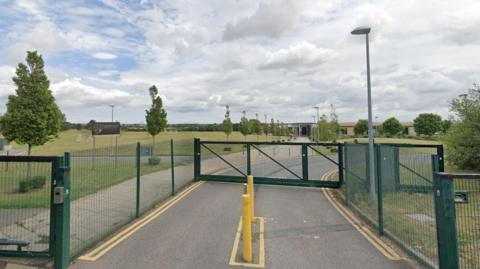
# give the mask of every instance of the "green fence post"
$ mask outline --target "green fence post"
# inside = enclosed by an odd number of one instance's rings
[[[252,171],[251,173],[251,147],[249,143],[246,144],[247,152],[247,175],[251,175]]]
[[[57,269],[66,269],[68,265],[70,256],[69,249],[70,251],[70,165],[70,153],[65,153],[64,157],[58,157],[54,165],[57,170],[53,194],[54,195],[53,200],[54,222],[50,224],[54,226],[54,244],[53,248],[54,268]]]
[[[345,186],[345,190],[346,202],[347,206],[351,207],[350,203],[351,199],[350,194],[351,196],[350,184],[349,175],[348,175],[350,167],[349,166],[349,162],[348,147],[347,143],[344,143],[344,147],[343,154],[344,152],[345,172],[346,177]]]
[[[141,163],[140,152],[140,142],[137,142],[136,151],[136,209],[135,214],[136,218],[139,218],[140,212],[140,167]]]
[[[384,226],[383,205],[383,201],[382,174],[382,163],[383,159],[381,153],[381,145],[376,144],[375,147],[375,154],[374,159],[376,167],[377,190],[377,209],[378,227],[378,231],[380,236],[384,236]]]
[[[307,144],[302,144],[302,179],[304,180],[308,180],[309,175],[308,174],[308,148]]]
[[[400,160],[399,156],[400,150],[398,147],[394,147],[393,150],[393,159],[394,168],[393,166],[394,172],[394,190],[399,192],[401,184],[400,181]]]
[[[343,145],[341,144],[339,144],[338,149],[338,162],[339,170],[338,168],[339,174],[339,187],[341,187],[343,185],[344,181],[344,159],[343,153],[344,155]]]
[[[175,185],[174,176],[175,178],[174,169],[175,165],[174,164],[174,144],[173,139],[170,140],[171,154],[171,195],[174,196],[175,194]]]
[[[194,180],[198,180],[200,179],[200,175],[201,167],[200,168],[201,163],[201,159],[200,139],[198,138],[194,138]]]
[[[444,150],[443,145],[438,145],[437,148],[438,161],[439,167],[438,166],[439,172],[444,172]]]
[[[454,197],[453,177],[447,174],[439,173],[434,173],[435,207],[435,211],[437,236],[439,267],[441,269],[459,269],[458,247],[456,227],[456,217]]]

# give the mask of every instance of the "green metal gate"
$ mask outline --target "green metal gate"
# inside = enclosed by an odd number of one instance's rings
[[[69,256],[70,202],[69,163],[69,155],[67,154],[63,157],[27,156],[0,156],[0,256],[7,257],[40,258],[52,258],[56,268],[66,268]]]
[[[284,142],[252,142],[230,141],[203,141],[195,138],[194,151],[194,177],[198,180],[233,182],[245,182],[246,175],[253,175],[257,184],[285,185],[296,186],[319,187],[339,188],[343,181],[343,173],[339,173],[343,168],[343,144],[335,143],[306,143]],[[334,170],[338,173],[332,173],[332,178],[324,178],[323,175]]]

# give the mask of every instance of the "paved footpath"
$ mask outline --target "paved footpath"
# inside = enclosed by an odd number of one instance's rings
[[[100,268],[104,269],[143,268],[232,268],[228,265],[241,210],[240,203],[243,186],[239,184],[205,182],[173,206],[94,262],[84,261],[77,261],[69,268],[76,269]],[[320,189],[271,186],[256,186],[256,215],[265,217],[265,268],[293,268],[382,269],[386,268],[397,269],[413,268],[404,261],[393,261],[386,258],[363,237],[332,207]]]

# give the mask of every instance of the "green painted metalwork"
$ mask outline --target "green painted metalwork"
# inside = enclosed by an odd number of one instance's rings
[[[436,268],[438,260],[436,234],[436,230],[432,224],[434,220],[435,210],[433,203],[433,166],[440,167],[439,158],[432,158],[432,154],[437,157],[442,148],[438,145],[377,144],[375,152],[376,194],[372,202],[369,192],[367,144],[346,144],[344,148],[345,172],[345,183],[346,188],[342,188],[347,204],[355,214],[364,220],[381,235],[388,237],[420,264],[426,268]]]
[[[201,169],[201,151],[200,140],[199,138],[195,138],[194,141],[194,180],[198,180],[200,179]]]
[[[70,202],[71,198],[70,185],[70,157],[69,153],[65,153],[64,158],[59,157],[55,163],[58,165],[63,164],[58,169],[56,184],[55,188],[61,188],[63,198],[53,204],[53,209],[55,216],[55,221],[50,225],[54,226],[54,245],[53,249],[54,267],[56,269],[66,269],[69,263],[70,253]],[[53,195],[59,195],[58,193]]]
[[[140,142],[138,142],[136,148],[136,204],[135,217],[138,218],[139,218],[140,214],[140,181],[141,173],[140,175],[141,159],[141,153],[140,146],[141,148]]]
[[[309,179],[308,170],[308,145],[304,144],[302,144],[302,178],[303,180],[307,180]]]
[[[457,238],[456,217],[454,196],[453,178],[436,172],[434,179],[435,193],[435,204],[436,222],[438,246],[439,268],[442,269],[459,269],[458,247]]]
[[[331,147],[341,148],[343,144],[335,143],[302,143],[280,142],[261,142],[219,141],[204,141],[196,140],[195,156],[202,155],[197,148],[203,147],[211,154],[210,158],[212,157],[222,161],[231,171],[235,171],[238,175],[219,175],[200,172],[201,161],[206,160],[206,157],[200,157],[195,163],[194,171],[197,179],[231,182],[244,182],[243,178],[248,174],[253,174],[255,178],[255,182],[259,184],[288,185],[298,186],[319,187],[339,188],[341,183],[337,180],[330,180],[324,181],[319,179],[313,180],[309,178],[309,161],[308,148],[310,147],[320,156],[339,167],[340,164],[316,149],[312,146],[325,146],[329,151]],[[258,152],[258,158],[255,154],[256,159],[263,158],[264,162],[269,162],[282,169],[272,173],[280,173],[282,177],[276,176],[268,177],[262,175],[261,170],[259,175],[255,175],[256,171],[258,172],[261,166],[257,163],[253,163],[253,151]],[[239,164],[239,156],[232,152],[232,148],[236,151],[242,151],[242,147],[246,152],[245,166]],[[296,148],[300,151],[300,155],[292,156],[291,148]],[[273,150],[273,156],[265,151],[265,149]],[[224,145],[223,149],[228,148],[229,152],[218,150]],[[236,158],[237,162],[233,163],[229,158]],[[219,167],[212,171],[225,170]],[[288,174],[292,175],[296,178],[290,179]],[[339,179],[344,177],[339,173]],[[252,171],[254,164],[256,170]],[[210,147],[210,145],[216,145],[216,147]],[[340,154],[339,159],[343,159]],[[298,168],[300,171],[294,171]],[[217,149],[218,153],[213,149]],[[338,151],[342,154],[342,151]]]
[[[327,181],[307,180],[289,179],[285,179],[262,177],[255,177],[255,184],[274,185],[292,186],[305,187],[316,187],[335,188],[339,188],[338,181]],[[210,175],[201,175],[201,180],[210,181],[226,182],[239,183],[246,183],[246,178],[242,176],[232,176]]]
[[[384,235],[384,226],[383,203],[383,199],[382,195],[383,191],[382,179],[382,163],[386,161],[386,157],[385,160],[382,155],[381,146],[377,145],[375,145],[375,162],[376,170],[377,194],[377,212],[378,228],[378,232],[380,236]]]

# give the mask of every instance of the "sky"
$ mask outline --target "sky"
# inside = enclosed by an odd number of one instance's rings
[[[88,1],[0,0],[0,113],[5,113],[7,97],[16,91],[12,80],[17,64],[25,59],[26,51],[37,50],[44,58],[51,89],[61,110],[70,122],[109,121],[111,116],[110,104],[115,104],[115,119],[123,123],[145,123],[145,111],[151,104],[147,88],[156,84],[163,99],[170,123],[218,123],[223,120],[226,105],[230,105],[233,122],[238,121],[244,109],[248,118],[258,117],[263,121],[265,116],[284,122],[309,122],[316,113],[313,106],[320,106],[320,114],[328,114],[333,104],[341,122],[367,118],[365,36],[353,36],[349,33],[357,26],[371,26],[370,44],[373,113],[378,122],[393,117],[409,122],[420,113],[436,113],[448,118],[450,100],[468,90],[475,82],[480,83],[480,0],[370,0],[242,0]]]

